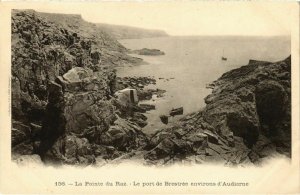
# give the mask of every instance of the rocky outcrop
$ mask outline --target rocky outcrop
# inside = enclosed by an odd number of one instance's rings
[[[12,85],[13,89],[12,98],[12,114],[14,119],[39,123],[43,117],[48,95],[47,94],[49,83],[55,80],[56,76],[62,75],[73,67],[88,67],[95,70],[100,68],[100,64],[93,63],[92,39],[86,36],[82,36],[73,31],[65,29],[57,24],[52,23],[41,17],[35,11],[18,11],[14,10],[12,13]]]
[[[143,48],[144,49],[136,50],[135,50],[131,52],[139,55],[157,56],[158,55],[165,55],[165,54],[164,52],[157,49],[153,49]]]
[[[119,109],[118,105],[112,97],[116,89],[116,77],[114,65],[119,65],[137,62],[135,58],[126,55],[127,49],[106,33],[97,28],[93,28],[92,24],[82,21],[81,27],[65,24],[51,20],[50,14],[46,16],[32,10],[12,10],[12,78],[11,82],[12,88],[12,150],[13,158],[17,158],[21,155],[39,154],[44,162],[79,164],[87,164],[94,163],[96,158],[110,159],[139,147],[147,141],[140,129],[142,124],[117,115]]]
[[[105,159],[112,159],[117,157],[122,154],[141,147],[146,144],[147,140],[146,136],[141,132],[141,128],[137,124],[119,116],[116,112],[118,108],[115,99],[111,98],[112,92],[109,85],[111,74],[103,71],[99,72],[94,72],[87,68],[75,67],[51,83],[49,90],[49,99],[45,114],[45,119],[42,126],[41,138],[41,142],[38,149],[38,153],[44,162],[54,162],[72,164],[90,164],[95,163],[95,159],[101,157]]]
[[[149,163],[165,164],[185,161],[199,163],[215,161],[227,164],[236,164],[259,163],[265,158],[272,156],[284,155],[290,157],[291,152],[291,59],[289,56],[286,60],[274,63],[255,61],[251,60],[250,64],[228,72],[224,74],[209,86],[213,89],[211,94],[205,98],[206,106],[202,111],[184,117],[179,124],[161,130],[157,132],[150,138],[150,142],[148,146],[149,150],[144,156]]]
[[[116,89],[119,90],[129,87],[129,88],[133,88],[137,90],[138,94],[139,100],[149,100],[151,99],[153,95],[157,95],[157,97],[163,97],[163,96],[166,91],[161,89],[156,88],[158,89],[145,88],[146,86],[151,85],[156,85],[156,81],[154,78],[150,77],[121,77],[123,78],[117,77],[116,82]]]
[[[92,54],[93,60],[100,60],[101,55],[101,64],[110,65],[114,65],[133,64],[142,63],[142,59],[133,57],[126,54],[128,50],[117,41],[112,32],[108,31],[104,28],[93,23],[88,22],[82,19],[81,15],[69,14],[52,14],[39,12],[35,12],[35,14],[44,18],[48,21],[56,24],[69,31],[72,31],[79,35],[87,37],[91,39],[92,43]]]

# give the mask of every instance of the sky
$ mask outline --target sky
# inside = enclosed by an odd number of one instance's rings
[[[84,19],[90,22],[99,23],[103,23],[132,26],[150,29],[158,29],[166,31],[169,35],[235,35],[246,36],[250,35],[259,36],[266,36],[291,35],[291,16],[293,8],[298,5],[296,3],[276,2],[216,2],[182,1],[136,2],[126,2],[112,2],[90,3],[83,4],[79,3],[55,5],[51,4],[47,6],[37,7],[37,11],[49,12],[81,14]]]

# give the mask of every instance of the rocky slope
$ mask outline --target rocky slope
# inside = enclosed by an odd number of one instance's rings
[[[205,100],[206,106],[203,110],[185,117],[176,125],[159,131],[150,138],[150,142],[148,146],[149,150],[143,157],[150,163],[161,164],[171,164],[175,162],[191,162],[195,163],[212,162],[221,162],[225,164],[239,164],[258,163],[271,156],[275,156],[284,155],[290,158],[291,154],[291,58],[289,57],[283,61],[273,63],[250,60],[249,64],[240,68],[230,71],[224,74],[216,81],[211,84],[212,92]]]
[[[49,22],[58,25],[67,30],[79,34],[84,37],[86,37],[92,41],[92,50],[101,53],[101,64],[124,65],[122,64],[140,63],[143,61],[138,58],[134,58],[123,53],[128,50],[123,46],[112,36],[112,32],[107,31],[103,28],[97,26],[96,24],[88,22],[82,19],[81,15],[69,14],[57,14],[49,13],[35,12],[36,16],[41,16]]]
[[[12,93],[12,150],[13,158],[23,155],[38,154],[44,162],[76,164],[89,164],[106,159],[112,159],[146,144],[147,139],[141,131],[140,125],[127,119],[135,115],[138,120],[145,117],[129,108],[125,108],[128,113],[120,117],[121,107],[112,96],[115,91],[116,76],[114,66],[126,63],[135,63],[141,60],[129,56],[124,52],[128,51],[105,32],[90,28],[90,24],[77,24],[83,26],[69,26],[49,20],[33,10],[13,10],[12,15],[12,77],[11,81]]]

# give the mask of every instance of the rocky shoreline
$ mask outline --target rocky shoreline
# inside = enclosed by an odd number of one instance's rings
[[[163,165],[181,162],[198,164],[210,162],[216,162],[228,165],[249,164],[258,164],[264,160],[273,157],[283,156],[291,158],[291,63],[291,56],[286,59],[275,63],[250,60],[249,64],[225,73],[217,80],[210,85],[213,89],[212,93],[205,98],[206,106],[202,111],[191,114],[183,118],[177,125],[158,131],[150,138],[149,145],[150,150],[144,154],[144,158],[151,164],[158,164]]]
[[[201,111],[185,116],[174,125],[161,129],[152,135],[146,135],[142,128],[147,125],[147,118],[144,113],[156,107],[152,105],[142,104],[122,105],[115,96],[115,92],[127,88],[135,89],[140,101],[152,99],[153,94],[161,98],[166,91],[159,89],[150,89],[146,86],[155,86],[156,80],[151,77],[117,77],[115,67],[119,65],[140,63],[139,59],[127,55],[129,51],[106,33],[88,23],[81,22],[87,29],[80,29],[50,20],[33,11],[21,11],[13,10],[12,18],[12,159],[18,163],[28,161],[41,162],[45,164],[65,165],[64,164],[85,166],[92,165],[100,166],[114,162],[121,162],[126,159],[139,160],[146,164],[165,165],[184,162],[193,163],[219,162],[228,165],[260,163],[265,158],[282,155],[291,158],[291,57],[276,63],[251,60],[249,64],[223,74],[219,79],[208,86],[213,92],[205,98],[206,106]]]
[[[133,88],[137,90],[138,92],[138,96],[140,101],[147,100],[151,100],[152,96],[155,95],[158,97],[163,97],[163,96],[166,91],[162,89],[156,88],[157,89],[152,89],[146,88],[148,89],[144,88],[149,85],[156,85],[156,80],[152,77],[148,76],[150,77],[122,77],[124,78],[117,77],[116,89],[119,90],[126,88]]]

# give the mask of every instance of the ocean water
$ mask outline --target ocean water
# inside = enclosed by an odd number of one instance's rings
[[[148,120],[148,125],[142,130],[147,133],[152,133],[166,125],[160,122],[159,115],[168,113],[171,109],[183,106],[185,114],[197,111],[205,106],[204,99],[212,90],[206,89],[206,85],[217,79],[224,73],[232,69],[248,64],[249,59],[261,60],[274,62],[284,59],[290,55],[291,49],[291,44],[290,37],[210,37],[164,37],[156,38],[134,39],[120,40],[121,44],[130,49],[139,49],[146,48],[159,49],[165,52],[165,55],[159,56],[149,56],[133,55],[144,59],[148,63],[144,65],[119,67],[118,66],[117,71],[118,76],[153,76],[157,81],[156,86],[150,86],[147,88],[159,88],[167,91],[162,98],[153,97],[153,100],[143,102],[146,103],[155,104],[156,109],[146,113]],[[169,119],[171,123],[176,121],[181,116],[176,116]],[[222,56],[226,57],[227,61],[220,60]]]

